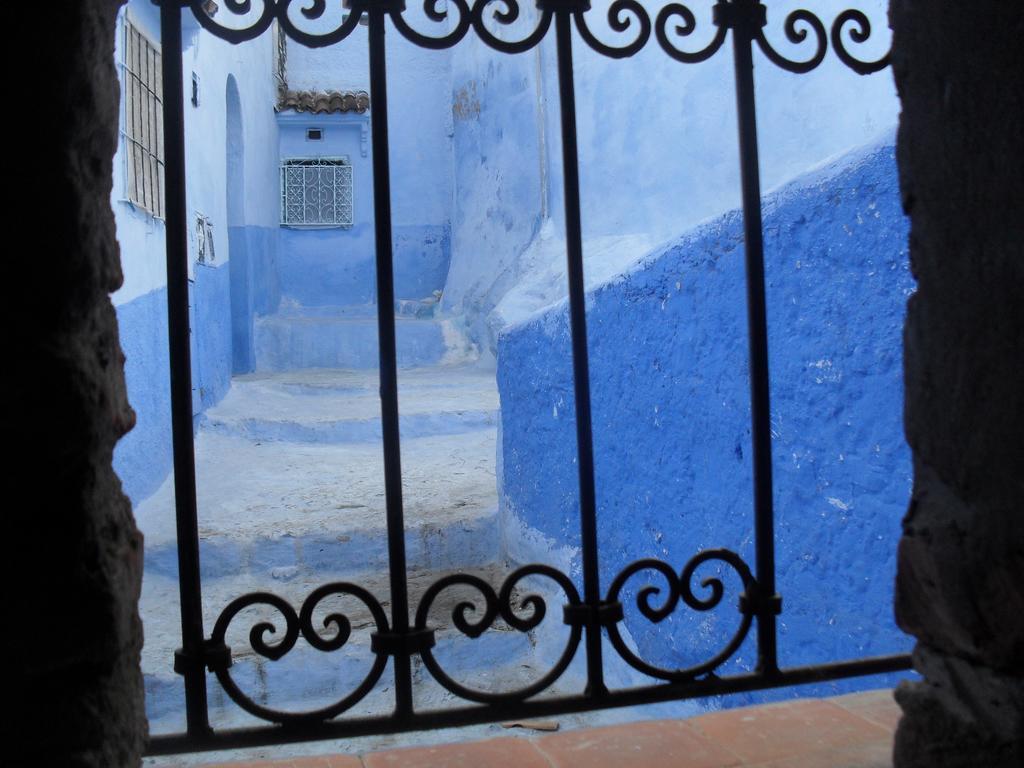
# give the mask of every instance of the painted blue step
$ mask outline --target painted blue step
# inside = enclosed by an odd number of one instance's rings
[[[379,367],[377,319],[373,317],[338,313],[326,314],[320,311],[292,311],[259,318],[255,324],[255,348],[256,370],[266,372],[310,368],[334,368],[369,369]],[[464,338],[450,321],[396,316],[396,347],[398,364],[403,367],[432,365],[457,359],[467,359],[472,353]]]
[[[284,372],[259,373],[236,377],[227,396],[201,417],[201,430],[262,442],[275,441],[318,443],[380,442],[382,433],[378,373],[374,370],[305,369]],[[493,372],[472,366],[441,366],[403,370],[399,378],[400,424],[402,438],[450,435],[497,427],[499,405]]]

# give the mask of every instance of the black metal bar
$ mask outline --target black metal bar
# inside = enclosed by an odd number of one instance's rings
[[[756,29],[763,24],[764,6],[754,0],[732,0],[732,16],[743,211],[749,342],[756,564],[755,570],[758,587],[757,631],[758,653],[757,671],[770,675],[778,671],[776,641],[776,616],[780,603],[775,593],[775,567],[768,353],[761,201],[752,53],[752,45]]]
[[[158,736],[151,739],[147,751],[149,755],[164,755],[192,751],[239,748],[327,739],[347,738],[484,723],[499,720],[544,716],[753,691],[910,670],[912,666],[910,655],[894,655],[781,670],[771,675],[751,674],[722,678],[712,676],[687,683],[654,685],[614,692],[597,699],[586,695],[524,701],[505,705],[466,707],[417,713],[404,721],[389,717],[378,717],[328,721],[311,726],[282,728],[273,726],[221,731],[208,741],[196,742],[183,735]]]
[[[166,242],[171,403],[178,560],[182,634],[182,647],[177,656],[176,669],[184,676],[187,730],[190,738],[201,739],[209,735],[200,572],[192,412],[186,202],[181,7],[175,1],[161,4],[161,38],[165,59],[162,76],[165,107],[163,113],[165,150],[166,222]]]
[[[561,124],[567,251],[569,310],[571,325],[578,466],[584,602],[590,609],[590,616],[586,623],[587,695],[600,696],[608,693],[603,678],[601,635],[602,631],[598,613],[601,601],[598,560],[595,477],[594,469],[588,350],[585,305],[586,301],[582,257],[578,161],[570,11],[559,9],[555,17]]]
[[[409,614],[407,589],[399,423],[393,273],[392,235],[384,20],[387,3],[369,0],[364,3],[369,16],[369,68],[372,111],[371,122],[376,263],[377,302],[382,420],[390,590],[392,614],[392,630],[397,636],[409,633]],[[411,659],[408,651],[399,649],[394,654],[396,715],[403,719],[413,713]]]

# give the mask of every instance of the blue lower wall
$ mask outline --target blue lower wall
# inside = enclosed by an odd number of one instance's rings
[[[895,551],[911,485],[911,463],[902,428],[901,334],[905,304],[913,285],[907,262],[907,225],[901,210],[892,146],[868,149],[791,184],[765,199],[765,243],[770,347],[778,589],[785,603],[779,622],[780,662],[788,666],[909,650],[911,642],[897,630],[892,615]],[[652,255],[641,267],[587,297],[602,584],[605,590],[622,567],[639,558],[657,557],[679,571],[698,550],[725,547],[738,552],[753,569],[752,489],[742,221],[735,211],[695,230]],[[502,424],[502,510],[508,537],[525,524],[557,542],[578,546],[576,443],[568,321],[564,305],[505,332],[499,340],[498,369]],[[663,587],[653,606],[665,599],[664,581],[649,571],[631,578],[624,593],[628,628],[643,658],[674,669],[710,659],[723,647],[737,624],[738,581],[723,570],[727,592],[718,610],[701,613],[682,605],[665,621],[651,624],[635,609],[636,592],[648,582]],[[756,654],[749,638],[722,671],[751,670]],[[857,687],[854,681],[817,688],[822,693]],[[717,572],[708,564],[694,581]],[[694,583],[698,598],[710,594]]]
[[[136,504],[155,492],[171,470],[172,462],[167,304],[166,288],[149,293],[117,307],[120,338],[125,357],[125,372],[129,401],[136,415],[135,427],[119,441],[114,452],[114,466],[130,499]],[[191,289],[193,336],[193,409],[197,414],[219,401],[230,387],[232,352],[229,265],[214,267],[197,266]]]
[[[451,257],[451,239],[450,224],[438,225],[407,225],[394,227],[393,235],[395,294],[397,299],[420,299],[430,297],[433,292],[444,289]]]
[[[114,467],[121,480],[125,492],[134,504],[146,498],[158,488],[172,465],[169,364],[168,351],[167,292],[163,289],[149,293],[116,307],[121,345],[125,355],[125,373],[128,396],[136,417],[135,425],[116,445],[114,451]]]
[[[371,304],[375,299],[375,242],[372,222],[365,222],[348,229],[305,229],[281,228],[279,244],[279,281],[284,299],[305,306],[350,306]],[[394,226],[393,237],[395,295],[397,299],[421,299],[444,287],[450,259],[450,226],[446,224]]]
[[[281,291],[277,268],[277,251],[278,235],[277,228],[271,227],[242,226],[229,228],[229,240],[230,258],[229,265],[232,332],[232,372],[245,373],[255,370],[254,325],[256,317],[274,312],[280,303]]]
[[[193,412],[198,414],[220,401],[229,389],[232,370],[232,332],[230,264],[216,267],[197,265],[190,293],[192,330]]]

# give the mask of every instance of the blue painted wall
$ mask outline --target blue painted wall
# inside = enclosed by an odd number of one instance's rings
[[[472,36],[452,50],[452,99],[455,202],[453,224],[453,257],[442,304],[445,312],[459,316],[477,339],[486,338],[486,316],[518,277],[517,260],[536,234],[548,210],[545,166],[547,158],[543,145],[543,106],[538,95],[537,80],[540,50],[516,56],[494,54]],[[524,15],[531,16],[535,11],[524,6]]]
[[[192,309],[192,323],[193,357],[192,362],[193,410],[198,414],[215,404],[225,395],[229,387],[232,367],[232,328],[230,294],[230,271],[228,265],[214,267],[199,265],[196,269],[195,279],[190,286],[190,302]]]
[[[172,463],[171,431],[167,320],[167,296],[165,288],[152,292],[116,307],[122,349],[125,355],[125,378],[131,406],[135,413],[136,421],[132,430],[120,439],[114,450],[114,467],[129,498],[136,503],[153,493],[163,480]]]
[[[278,232],[275,226],[231,226],[228,231],[230,254],[230,295],[232,318],[232,352],[234,373],[243,373],[255,370],[254,324],[257,318],[274,312],[280,303],[281,293],[278,275]]]
[[[367,305],[375,301],[375,255],[372,164],[368,132],[369,115],[347,114],[322,115],[288,112],[280,114],[280,158],[347,156],[353,167],[354,223],[351,228],[333,227],[321,228],[279,227],[279,278],[283,299],[288,303],[307,307]],[[395,290],[397,299],[422,299],[443,288],[450,259],[450,223],[443,218],[432,223],[396,224],[393,228]],[[322,141],[307,141],[307,128],[323,129]]]
[[[163,287],[116,307],[124,354],[126,381],[136,419],[135,427],[119,441],[114,450],[114,466],[130,499],[136,503],[151,495],[164,480],[172,465],[168,347],[167,292]],[[229,271],[227,265],[219,267],[197,267],[196,280],[189,286],[193,320],[193,408],[197,414],[219,401],[230,386],[231,360],[231,324],[229,294]]]
[[[189,258],[192,339],[193,409],[196,416],[220,399],[229,388],[231,372],[253,369],[253,329],[256,317],[276,310],[280,297],[276,264],[278,195],[276,146],[277,126],[273,113],[275,90],[270,74],[273,44],[269,34],[238,49],[208,35],[187,12],[183,26],[185,94],[191,94],[193,72],[199,77],[198,104],[185,103],[186,207],[190,227]],[[120,336],[125,355],[128,398],[136,414],[136,426],[115,448],[115,467],[130,498],[136,504],[155,491],[171,469],[171,453],[164,222],[125,199],[126,159],[122,140],[115,158],[111,202],[117,225],[124,283],[112,297],[118,313]],[[159,9],[147,0],[132,0],[122,10],[155,44],[159,42]],[[216,258],[212,263],[198,264],[192,227],[199,212],[212,222]],[[123,42],[119,33],[115,61],[121,61]]]
[[[891,614],[896,544],[910,489],[911,460],[902,436],[901,333],[905,301],[914,286],[907,265],[907,226],[900,207],[892,145],[864,150],[792,183],[765,199],[765,238],[773,413],[778,588],[785,602],[779,625],[781,662],[786,666],[908,650],[910,643],[896,628]],[[700,549],[724,547],[737,551],[753,566],[748,371],[741,217],[735,211],[709,222],[652,254],[639,268],[589,294],[588,314],[602,583],[605,589],[624,565],[640,557],[658,557],[680,569]],[[578,546],[576,449],[568,326],[564,304],[507,331],[499,339],[498,372],[502,422],[502,515],[507,537],[527,526],[556,542]],[[645,573],[628,583],[627,625],[643,657],[667,666],[681,667],[712,658],[735,626],[737,582],[732,578],[722,608],[706,615],[683,608],[661,624],[649,624],[635,609],[636,590],[658,577]],[[749,640],[724,670],[751,669],[755,653]],[[857,681],[822,687],[827,691],[857,686]]]
[[[727,46],[706,62],[688,66],[668,57],[652,36],[643,50],[626,60],[610,59],[577,40],[573,50],[583,240],[615,236],[645,235],[651,244],[661,242],[740,205],[733,62]],[[538,222],[549,219],[555,239],[564,236],[559,100],[553,29],[539,46],[524,54],[508,55],[491,50],[472,33],[451,50],[454,118],[455,210],[453,218],[453,257],[442,310],[463,319],[474,340],[487,348],[502,325],[501,313],[490,313],[506,292],[559,268],[563,256],[552,262],[527,245],[539,234]],[[776,67],[756,50],[754,57],[761,153],[760,170],[766,188],[783,183],[819,163],[865,143],[895,124],[899,106],[890,73],[859,77],[831,52],[814,72],[798,76]],[[785,54],[801,60],[810,54],[811,38],[794,46],[783,35],[786,4],[768,3],[767,38]],[[872,18],[873,36],[858,52],[869,58],[888,49],[885,0],[860,0],[857,5]],[[692,5],[697,24],[691,36],[676,36],[670,22],[667,35],[681,48],[694,51],[711,41],[711,1]],[[621,17],[634,23],[620,34],[610,29],[601,9],[586,15],[596,37],[619,46],[634,40],[638,24],[628,11]],[[490,22],[508,40],[522,39],[537,26],[537,10],[522,3],[518,20],[508,28]],[[812,9],[828,24],[848,3],[843,0],[818,0]],[[639,0],[653,19],[665,4],[662,0]],[[625,253],[617,271],[627,269],[633,254]]]

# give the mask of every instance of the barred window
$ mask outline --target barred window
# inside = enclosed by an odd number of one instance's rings
[[[281,168],[282,203],[281,214],[281,224],[291,226],[334,226],[351,227],[353,223],[353,181],[352,168],[347,158],[315,158],[311,159],[288,159],[283,161]]]
[[[162,87],[162,58],[159,49],[134,26],[126,15],[124,29],[122,76],[126,170],[125,183],[127,199],[157,217],[164,216],[164,176]]]

